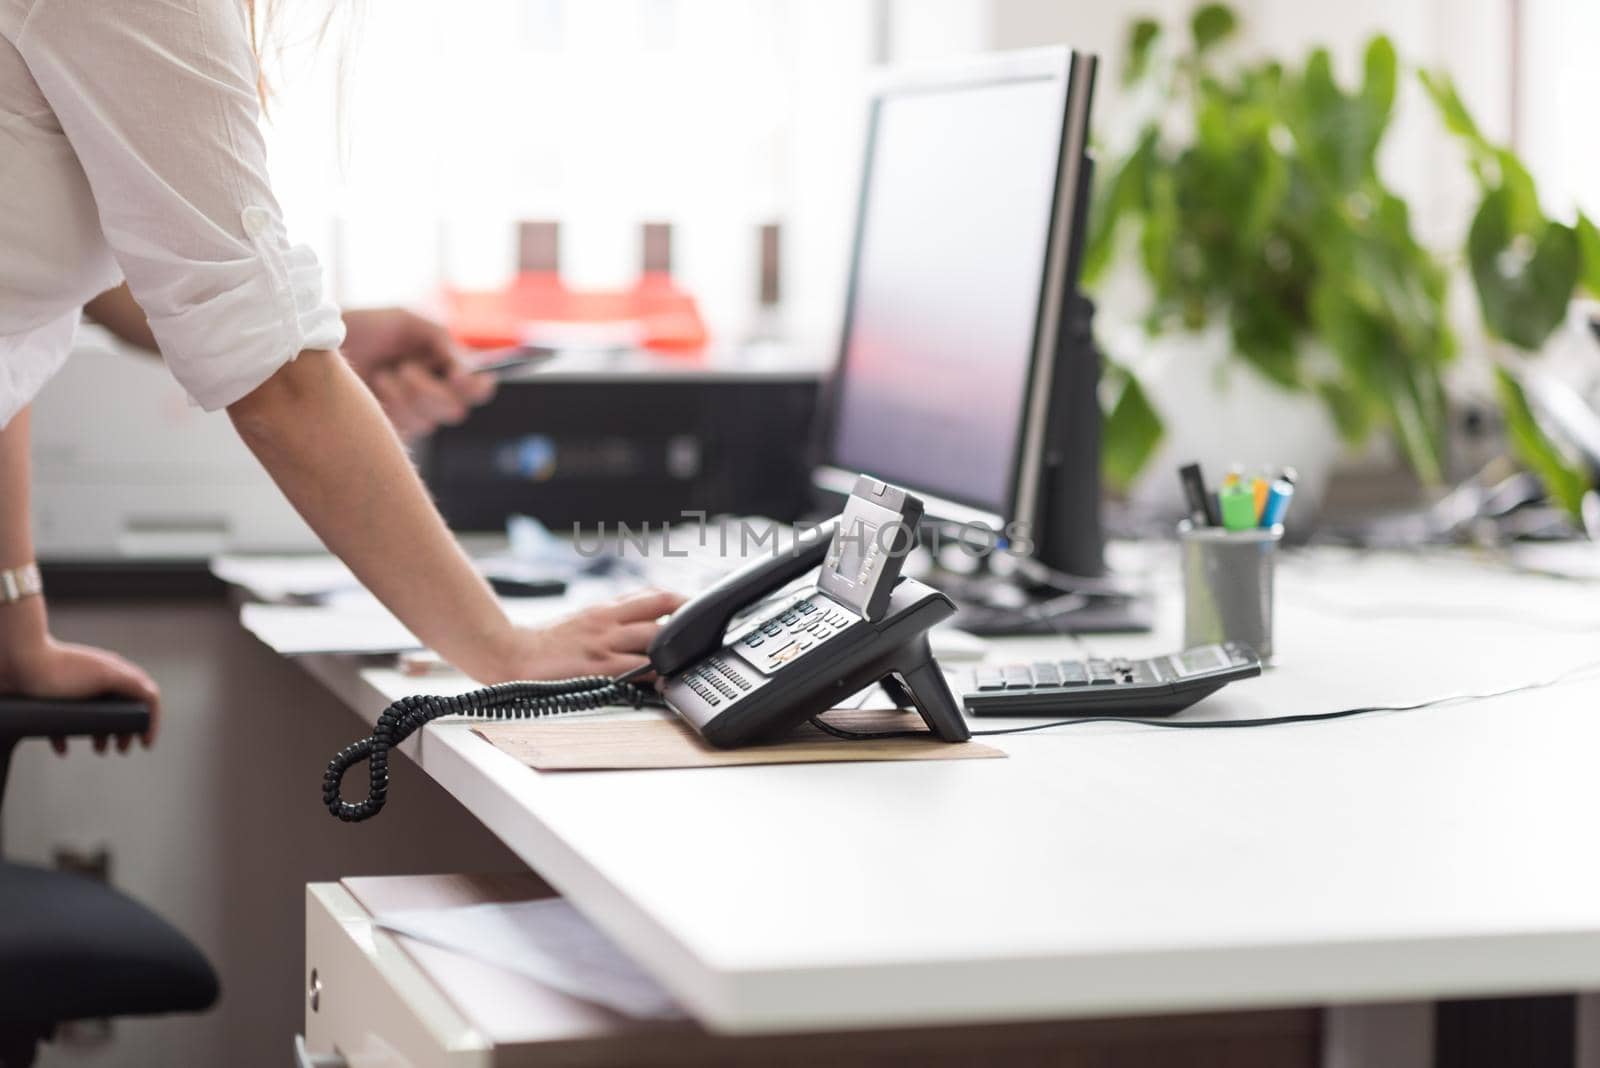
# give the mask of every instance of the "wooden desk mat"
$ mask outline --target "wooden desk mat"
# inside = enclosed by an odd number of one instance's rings
[[[543,771],[654,769],[802,763],[974,759],[1005,757],[1003,751],[977,742],[947,743],[931,739],[901,738],[857,741],[834,738],[806,723],[788,739],[774,744],[726,750],[709,747],[692,728],[672,715],[659,718],[603,719],[493,722],[474,729],[479,736],[528,766]],[[881,731],[919,728],[922,720],[914,714],[892,710],[836,710],[826,715],[829,723],[848,730]]]

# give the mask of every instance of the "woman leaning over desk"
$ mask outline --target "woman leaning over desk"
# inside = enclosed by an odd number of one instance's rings
[[[449,356],[443,341],[403,313],[355,313],[348,322],[353,359],[385,401],[382,407],[339,351],[348,326],[322,297],[319,267],[308,249],[289,244],[267,177],[248,4],[245,0],[0,0],[0,573],[0,642],[0,692],[55,698],[117,693],[157,702],[157,687],[142,670],[109,652],[56,642],[49,634],[43,597],[33,593],[28,505],[28,404],[67,357],[83,306],[122,335],[154,342],[178,383],[206,410],[226,409],[239,435],[322,539],[420,639],[480,682],[618,672],[638,666],[660,616],[677,606],[675,596],[649,591],[536,630],[512,625],[445,527],[416,476],[383,409],[408,433],[450,415],[473,396],[465,375],[427,364]]]

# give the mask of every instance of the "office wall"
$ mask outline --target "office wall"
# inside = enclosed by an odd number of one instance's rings
[[[1600,65],[1594,61],[1594,46],[1600,39],[1600,5],[1591,0],[1521,0],[1520,70],[1522,74],[1517,111],[1518,146],[1538,182],[1547,210],[1564,217],[1577,208],[1595,218],[1600,218],[1600,136],[1596,136],[1595,104],[1600,101]]]

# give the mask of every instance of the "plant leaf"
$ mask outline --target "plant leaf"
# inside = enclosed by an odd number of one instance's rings
[[[1447,73],[1419,71],[1419,79],[1438,110],[1447,129],[1456,136],[1467,142],[1470,148],[1480,154],[1492,154],[1492,149],[1460,97],[1452,78]]]
[[[1211,3],[1196,9],[1191,18],[1191,28],[1196,52],[1203,54],[1215,45],[1233,34],[1237,27],[1238,21],[1234,11],[1225,4]]]
[[[1575,229],[1582,258],[1582,284],[1594,297],[1600,297],[1600,230],[1586,215],[1579,213]]]
[[[1162,422],[1137,380],[1130,375],[1126,379],[1114,405],[1105,416],[1102,441],[1102,468],[1107,485],[1120,492],[1126,492],[1153,455],[1164,434]]]
[[[1301,325],[1292,319],[1281,304],[1266,293],[1261,293],[1258,299],[1250,299],[1242,294],[1231,305],[1230,327],[1236,353],[1270,380],[1289,389],[1299,389],[1302,385],[1299,374],[1299,334]]]
[[[1510,223],[1513,230],[1519,233],[1533,233],[1543,228],[1547,220],[1540,208],[1535,182],[1523,163],[1508,149],[1500,149],[1493,152],[1493,161],[1499,177],[1499,184],[1509,195]]]
[[[1153,19],[1143,18],[1134,21],[1131,25],[1128,38],[1123,75],[1123,85],[1131,85],[1142,79],[1148,70],[1152,49],[1161,32],[1160,24]]]
[[[1317,391],[1334,420],[1343,441],[1354,444],[1363,441],[1374,425],[1374,415],[1371,404],[1365,399],[1360,391],[1344,384],[1333,382],[1323,382],[1316,387]]]
[[[1493,335],[1529,352],[1539,349],[1563,320],[1583,266],[1576,231],[1560,223],[1547,222],[1531,232],[1517,225],[1527,209],[1515,184],[1498,186],[1486,195],[1472,223],[1468,238],[1468,257],[1485,325]]]
[[[1147,207],[1149,171],[1154,164],[1158,132],[1153,126],[1145,131],[1138,145],[1105,182],[1096,181],[1082,270],[1084,284],[1092,284],[1100,279],[1117,250],[1116,243],[1121,224],[1128,215],[1144,211]]]
[[[1357,271],[1329,270],[1316,283],[1312,303],[1317,332],[1337,356],[1345,375],[1344,388],[1360,393],[1369,410],[1383,413],[1412,469],[1425,484],[1434,485],[1442,478],[1443,425],[1442,394],[1438,387],[1438,354],[1423,346],[1412,346],[1375,287]]]
[[[1334,78],[1331,56],[1326,49],[1316,49],[1308,58],[1305,69],[1289,95],[1286,112],[1298,146],[1307,161],[1313,179],[1337,194],[1353,190],[1375,173],[1376,152],[1389,120],[1383,89],[1385,53],[1383,45],[1376,42],[1370,52],[1372,93],[1345,94]]]
[[[1375,127],[1380,130],[1386,127],[1392,111],[1397,84],[1398,61],[1393,42],[1383,34],[1372,37],[1367,47],[1364,59],[1364,79],[1361,91],[1361,96]]]
[[[1533,414],[1520,383],[1508,369],[1497,365],[1495,369],[1496,386],[1505,418],[1508,437],[1512,453],[1540,478],[1549,494],[1574,518],[1581,518],[1582,501],[1590,483],[1585,474],[1571,465],[1545,434]]]

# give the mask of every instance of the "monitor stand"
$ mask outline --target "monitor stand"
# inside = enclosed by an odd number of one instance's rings
[[[1144,593],[1118,594],[1076,591],[1014,575],[1000,576],[986,570],[975,573],[960,573],[936,566],[923,580],[948,595],[958,606],[950,625],[979,636],[1071,635],[1101,633],[1146,633],[1154,627],[1153,597]]]

